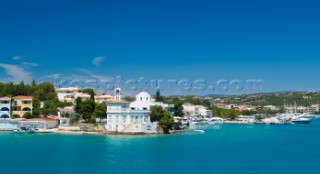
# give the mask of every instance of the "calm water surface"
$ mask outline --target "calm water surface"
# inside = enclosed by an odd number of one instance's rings
[[[134,174],[149,173],[157,174],[170,173],[186,173],[231,174],[236,173],[251,174],[277,174],[288,173],[293,174],[320,173],[320,120],[315,120],[309,125],[209,125],[196,127],[199,129],[204,129],[206,133],[198,133],[190,130],[184,134],[164,136],[103,136],[38,134],[28,135],[14,135],[10,133],[0,133],[0,174],[31,174],[35,173],[50,174],[68,174],[75,173],[79,174],[104,173],[130,173]]]

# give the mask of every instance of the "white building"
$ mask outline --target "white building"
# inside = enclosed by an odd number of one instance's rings
[[[318,113],[320,109],[319,105],[312,105],[308,107],[308,114],[314,114]]]
[[[140,105],[131,105],[136,107],[131,109],[130,103],[126,101],[122,100],[121,93],[121,88],[116,88],[115,93],[114,100],[107,101],[107,112],[108,118],[106,128],[108,131],[124,133],[156,133],[157,123],[151,123],[150,116],[150,107],[144,104]],[[145,94],[141,94],[143,100],[148,101],[146,97],[150,97]]]
[[[73,87],[70,87],[66,88],[59,88],[55,89],[57,93],[59,101],[66,102],[70,102],[74,104],[76,99],[76,98],[80,97],[83,101],[84,100],[90,99],[90,95],[85,93],[82,93],[82,90],[79,88]]]
[[[308,107],[304,106],[298,106],[297,108],[297,112],[302,113],[308,113]]]
[[[201,117],[208,118],[212,117],[212,111],[209,109],[201,105],[194,105],[189,103],[185,103],[184,105],[183,103],[183,110],[186,116],[195,117]]]
[[[225,105],[225,108],[223,109],[234,109],[238,107],[238,105],[236,104],[229,104]]]
[[[114,99],[114,97],[110,95],[104,94],[101,95],[97,94],[99,95],[95,95],[95,102],[100,104],[104,103],[105,104],[109,101],[113,99]]]
[[[4,97],[0,98],[0,118],[11,118],[11,98],[7,97]]]
[[[265,107],[264,105],[264,110],[278,111],[281,110],[277,107],[272,105],[266,105]]]
[[[165,104],[162,102],[155,102],[155,100],[150,97],[152,96],[148,93],[146,92],[142,92],[138,94],[137,94],[134,102],[130,103],[130,106],[131,110],[152,110],[150,109],[154,106],[161,106],[164,110],[168,110],[173,107],[175,106],[171,104]]]

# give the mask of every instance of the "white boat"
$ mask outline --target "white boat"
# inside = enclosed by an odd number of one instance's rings
[[[184,118],[181,120],[181,124],[184,125],[189,126],[189,120],[186,118]]]
[[[311,119],[300,117],[295,119],[294,119],[290,122],[292,122],[296,124],[309,124],[311,121]]]
[[[196,132],[204,133],[206,131],[202,130],[193,130]]]
[[[289,123],[287,122],[291,123],[289,122],[296,124],[308,124],[312,121],[311,120],[310,118],[306,118],[309,116],[307,114],[303,114],[297,113],[297,107],[296,102],[294,108],[294,113],[290,113],[286,112],[288,113],[278,115],[277,118],[284,123]]]
[[[223,124],[224,123],[224,119],[219,117],[215,117],[211,118],[211,120],[209,122],[209,124]]]
[[[277,116],[277,118],[281,121],[285,123],[291,122],[297,124],[309,124],[312,120],[308,118],[304,118],[306,117],[306,114],[292,114],[286,113],[288,114],[282,114]]]

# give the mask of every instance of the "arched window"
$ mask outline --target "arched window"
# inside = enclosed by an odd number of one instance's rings
[[[9,111],[9,108],[5,107],[1,108],[1,111]]]
[[[25,108],[23,108],[22,111],[31,111],[31,109],[27,107]]]
[[[0,116],[0,118],[9,118],[9,115],[5,114],[4,114]]]

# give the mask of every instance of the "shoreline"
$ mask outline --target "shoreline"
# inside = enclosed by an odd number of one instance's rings
[[[184,130],[175,131],[171,131],[169,134],[157,133],[150,134],[146,133],[128,133],[110,132],[106,132],[92,131],[94,132],[86,131],[76,131],[58,130],[40,130],[42,131],[38,131],[31,133],[34,134],[52,134],[71,135],[103,135],[107,136],[111,135],[120,136],[154,136],[169,135],[180,134],[184,132]],[[0,132],[5,132],[9,133],[19,129],[2,129]],[[27,134],[29,133],[24,133]]]
[[[74,135],[102,135],[109,136],[107,135],[124,136],[153,136],[170,135],[181,134],[185,132],[188,128],[187,129],[175,130],[171,130],[169,134],[159,133],[160,132],[154,133],[149,133],[151,134],[139,132],[135,133],[130,133],[112,132],[103,130],[87,131],[83,131],[78,127],[62,127],[64,128],[46,129],[41,129],[34,132],[32,133],[35,134],[53,134]],[[277,122],[263,123],[264,122],[258,123],[251,123],[240,121],[225,121],[224,123],[220,124],[212,124],[215,125],[224,125],[222,124],[231,125],[239,124],[246,125],[284,125],[286,124],[281,122]],[[0,129],[0,133],[3,132],[12,132],[16,130],[20,130],[17,128],[9,128],[5,129]],[[207,124],[199,124],[202,125],[209,125]]]

